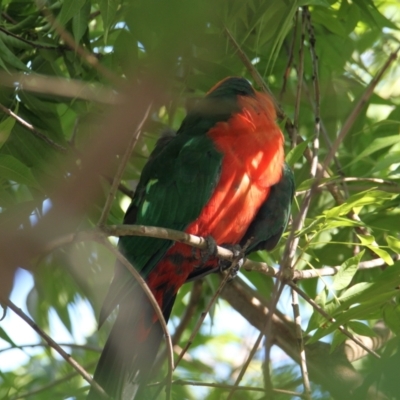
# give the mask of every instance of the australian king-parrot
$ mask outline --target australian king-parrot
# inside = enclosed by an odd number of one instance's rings
[[[270,250],[275,247],[287,225],[294,192],[294,181],[292,172],[284,162],[284,138],[276,122],[276,112],[271,98],[266,94],[255,91],[245,78],[230,77],[218,83],[189,112],[175,136],[163,138],[158,142],[142,172],[134,197],[124,219],[124,224],[138,224],[175,229],[203,237],[212,237],[218,246],[248,245],[246,253],[261,249]],[[94,378],[111,397],[117,400],[134,397],[122,395],[124,391],[131,391],[147,379],[164,334],[155,313],[146,296],[125,267],[117,263],[114,277],[104,303],[99,322],[100,326],[118,305],[118,314],[95,371]],[[176,242],[148,237],[126,236],[120,238],[119,249],[143,277],[158,303],[167,322],[178,290],[185,282],[219,268],[219,260],[212,255],[206,261],[200,252],[187,245]],[[92,387],[88,399],[93,400],[99,398]]]

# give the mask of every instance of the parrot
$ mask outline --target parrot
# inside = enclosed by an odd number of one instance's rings
[[[218,246],[245,246],[245,255],[258,250],[271,250],[276,246],[288,223],[295,188],[293,172],[284,160],[284,137],[276,121],[276,111],[271,96],[255,90],[247,79],[240,77],[228,77],[216,84],[188,112],[176,134],[160,138],[142,171],[132,202],[125,215],[124,224],[146,225],[172,229],[211,239]],[[130,273],[121,263],[117,261],[114,276],[99,316],[99,328],[116,308],[117,316],[98,362],[93,378],[114,400],[138,398],[143,385],[148,379],[163,337],[163,331],[154,310],[145,294]],[[183,243],[150,237],[122,236],[118,242],[119,250],[142,276],[155,298],[167,322],[178,291],[183,284],[220,269],[220,261],[212,252],[205,258],[203,252]],[[92,387],[87,400],[102,398]]]

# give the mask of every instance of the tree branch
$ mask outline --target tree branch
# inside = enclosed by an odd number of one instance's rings
[[[58,344],[48,335],[30,318],[19,308],[12,302],[8,299],[4,298],[1,298],[1,302],[11,309],[20,317],[47,342],[49,346],[53,348],[63,358],[92,386],[101,397],[105,399],[109,399],[109,397],[101,387],[97,384],[83,367],[60,347],[60,345]]]

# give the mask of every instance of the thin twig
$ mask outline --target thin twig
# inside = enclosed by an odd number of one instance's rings
[[[265,83],[262,77],[245,53],[243,51],[233,36],[230,32],[226,26],[224,30],[230,42],[235,49],[239,57],[249,72],[253,79],[256,84],[265,92],[270,96],[272,100],[277,111],[278,118],[284,119],[284,115],[279,104],[267,85]]]
[[[112,245],[108,240],[104,238],[104,239],[99,241],[108,248],[117,258],[132,275],[146,295],[151,305],[157,316],[159,322],[164,333],[167,351],[168,365],[168,369],[166,389],[166,396],[167,400],[170,399],[171,391],[172,374],[174,369],[173,348],[170,334],[169,333],[167,325],[162,312],[152,292],[140,274],[132,265],[123,255],[119,250]]]
[[[341,144],[353,125],[364,106],[373,93],[375,88],[382,78],[385,73],[393,62],[397,59],[397,56],[400,50],[400,45],[395,51],[391,53],[379,72],[371,81],[351,112],[334,142],[330,151],[327,155],[323,163],[323,169],[326,170],[331,162],[333,157],[336,153],[340,145]]]
[[[383,185],[387,185],[392,187],[396,187],[400,189],[400,184],[394,181],[379,178],[361,177],[335,177],[337,178],[333,178],[326,182],[320,182],[316,188],[320,188],[325,187],[330,185],[334,182],[369,182],[374,184]],[[310,189],[305,190],[297,191],[296,192],[296,196],[298,195],[307,193]]]
[[[234,268],[235,268],[240,259],[241,255],[233,259],[232,263],[229,268],[225,273],[225,275],[220,284],[218,288],[215,292],[213,296],[210,300],[204,311],[203,311],[192,332],[185,346],[179,355],[177,360],[175,364],[175,369],[191,345],[209,311],[217,299],[225,285],[227,283],[231,276],[229,272]]]
[[[231,400],[237,390],[238,390],[240,382],[242,379],[245,373],[260,345],[262,339],[264,335],[264,331],[262,330],[261,330],[244,364],[241,369],[239,374],[235,381],[234,385],[231,388],[231,390],[228,395],[227,400]],[[268,388],[263,390],[268,392]]]
[[[219,383],[205,382],[187,381],[181,380],[177,380],[172,382],[173,385],[186,386],[192,386],[209,387],[229,390],[233,388],[232,385],[225,384]],[[281,389],[274,389],[274,392],[278,394],[286,394],[292,396],[296,396],[300,398],[304,397],[302,393],[295,392],[287,390]],[[234,389],[237,390],[254,391],[258,392],[265,392],[265,389],[251,386],[239,386]],[[162,385],[164,382],[157,382],[147,385],[152,386]]]
[[[293,289],[291,289],[292,303],[294,319],[296,330],[296,337],[298,342],[299,350],[299,355],[300,365],[303,383],[305,400],[311,400],[311,389],[308,372],[306,360],[306,356],[302,329],[301,324],[301,317],[300,312],[297,292]]]
[[[61,346],[79,349],[87,350],[101,353],[101,348],[89,345],[80,345],[72,343],[58,343],[59,346]],[[36,343],[32,344],[28,344],[15,346],[12,346],[5,348],[0,349],[0,353],[3,352],[16,349],[30,348],[39,347],[47,347],[50,345],[47,343]]]
[[[300,42],[298,66],[298,79],[296,93],[294,115],[293,120],[293,124],[295,128],[293,131],[293,136],[291,136],[291,148],[295,147],[297,142],[297,135],[299,123],[300,106],[302,89],[303,84],[304,66],[304,51],[305,31],[305,27],[306,23],[305,12],[303,8],[302,13],[301,33]]]
[[[313,70],[314,101],[315,103],[315,125],[314,129],[313,152],[313,158],[310,173],[311,177],[315,177],[317,172],[318,160],[319,145],[320,127],[320,86],[319,81],[318,62],[318,58],[315,47],[316,41],[314,33],[314,29],[311,22],[311,16],[307,6],[304,6],[303,8],[306,18],[307,28],[310,44],[310,48]]]
[[[287,83],[290,73],[292,65],[294,52],[294,48],[296,40],[298,17],[299,10],[297,8],[294,19],[293,33],[290,47],[289,51],[287,64],[285,70],[283,77],[283,81],[282,86],[279,97],[279,100],[282,101],[283,95],[285,92]]]
[[[31,132],[38,138],[46,143],[58,151],[65,153],[67,150],[64,146],[60,145],[52,140],[42,133],[38,131],[35,127],[20,117],[12,111],[1,104],[0,105],[0,109],[6,114],[10,116],[15,119],[18,123],[27,129]]]
[[[184,331],[187,327],[199,305],[199,301],[201,300],[202,290],[202,279],[194,281],[189,301],[187,306],[183,315],[180,319],[179,324],[176,328],[174,333],[172,337],[172,344],[174,348],[179,341]],[[156,375],[160,368],[166,357],[166,348],[159,356],[153,366],[154,375]]]
[[[79,373],[75,371],[74,371],[70,373],[62,377],[63,378],[56,379],[50,383],[28,392],[23,393],[14,397],[10,398],[10,400],[18,400],[30,397],[36,395],[52,388],[56,386],[65,382],[68,382],[75,377],[79,375]],[[88,369],[96,365],[97,361],[93,361],[85,366],[85,369]]]
[[[52,50],[68,50],[70,49],[66,47],[61,45],[62,46],[52,46],[35,43],[11,32],[2,27],[0,27],[0,31],[7,35],[12,37],[35,48],[39,49]]]
[[[27,315],[19,308],[12,302],[8,299],[2,297],[1,302],[11,309],[29,325],[34,330],[56,351],[81,375],[102,397],[102,398],[109,399],[109,397],[96,381],[94,381],[88,372],[75,360],[67,353],[48,335]]]
[[[179,341],[187,326],[190,322],[197,309],[199,305],[199,301],[201,300],[201,296],[203,292],[202,285],[202,280],[196,280],[193,284],[188,304],[185,308],[185,311],[183,315],[180,319],[179,324],[175,330],[172,340],[172,344],[177,344]]]
[[[138,141],[140,135],[142,131],[143,126],[146,121],[152,107],[152,103],[150,103],[142,119],[138,125],[128,144],[127,143],[127,148],[119,164],[110,189],[97,226],[103,226],[106,222],[119,185],[122,178],[123,173],[130,158],[132,152]]]
[[[101,64],[96,56],[81,46],[75,41],[73,37],[56,19],[52,13],[47,7],[43,7],[41,11],[42,11],[44,15],[47,20],[52,26],[57,33],[65,43],[68,46],[80,56],[82,60],[95,69],[103,76],[106,78],[116,86],[121,86],[123,83],[123,79],[116,75],[107,68]]]
[[[334,323],[337,321],[332,317],[321,307],[302,290],[294,283],[295,282],[290,281],[286,283],[294,290],[305,300],[319,313],[325,317],[329,322]],[[370,354],[377,358],[381,358],[379,354],[365,346],[360,340],[351,333],[344,327],[341,324],[338,328],[342,333],[348,337],[357,344]]]

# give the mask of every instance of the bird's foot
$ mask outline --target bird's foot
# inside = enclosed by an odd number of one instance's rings
[[[212,236],[207,236],[204,238],[207,246],[206,248],[201,250],[200,253],[200,260],[202,264],[206,264],[212,257],[216,257],[218,252],[217,249],[217,244],[215,240]]]
[[[244,263],[244,251],[240,245],[223,245],[223,247],[232,251],[233,257],[232,261],[222,260],[219,261],[219,270],[222,272],[228,270],[229,274],[229,278],[228,281],[230,281],[236,277],[240,269]]]

